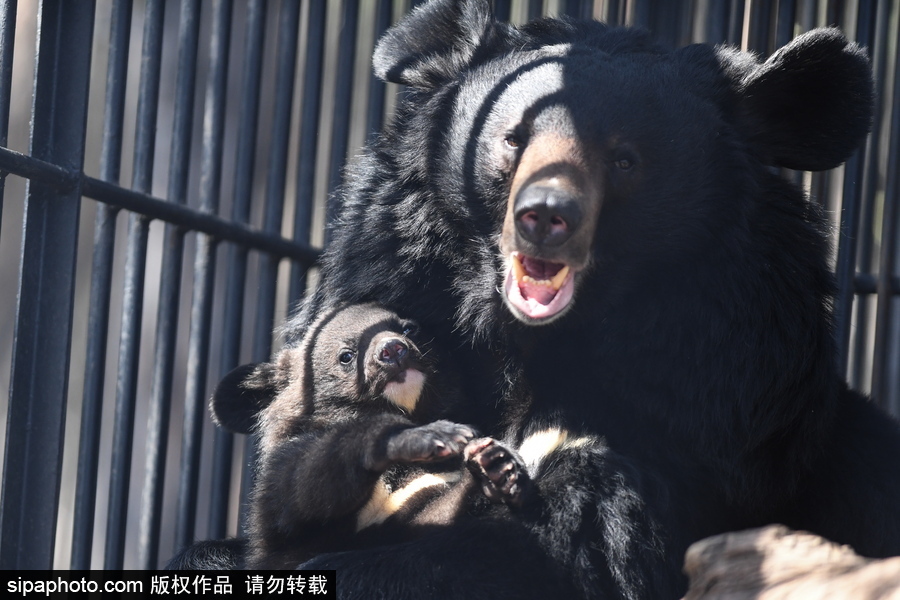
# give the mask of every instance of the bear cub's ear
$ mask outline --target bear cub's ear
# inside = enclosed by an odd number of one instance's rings
[[[433,0],[417,7],[397,24],[386,32],[376,46],[373,57],[375,75],[386,81],[408,85],[425,90],[435,88],[455,77],[471,60],[477,48],[489,34],[492,25],[497,25],[493,18],[489,4],[486,0]]]
[[[231,432],[249,434],[255,429],[259,413],[273,401],[280,388],[278,368],[272,363],[259,363],[239,366],[227,374],[216,387],[210,402],[210,411],[214,420],[218,425]]]
[[[777,51],[763,64],[743,62],[736,70],[735,53],[721,52],[719,57],[732,63],[730,68],[744,73],[737,83],[739,98],[738,117],[754,148],[768,164],[800,170],[823,170],[838,166],[856,149],[870,130],[874,96],[871,68],[865,50],[847,40],[838,29],[826,28],[811,31],[798,37]]]

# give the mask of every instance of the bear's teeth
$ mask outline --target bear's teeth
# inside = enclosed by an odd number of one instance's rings
[[[522,264],[521,260],[517,254],[513,254],[512,259],[512,267],[514,278],[518,281],[523,281],[525,277],[528,277]]]
[[[551,279],[538,280],[528,275],[517,276],[517,279],[523,283],[542,286],[551,288],[556,291],[561,288],[569,272],[569,267],[565,266]]]
[[[570,270],[568,266],[564,266],[552,279],[550,282],[551,287],[555,290],[559,290],[562,286],[566,279]]]
[[[524,283],[533,285],[537,285],[545,287],[552,287],[552,284],[550,280],[537,280],[530,276],[525,275],[521,280]]]
[[[557,291],[562,287],[569,273],[570,269],[566,264],[550,279],[537,279],[527,274],[521,258],[516,252],[512,256],[511,266],[513,275],[516,281],[524,284],[545,286]]]

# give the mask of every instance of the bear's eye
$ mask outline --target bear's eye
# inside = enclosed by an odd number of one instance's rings
[[[513,150],[517,150],[524,145],[522,140],[517,134],[511,133],[505,136],[503,141],[506,147]]]
[[[631,159],[627,158],[622,158],[615,160],[613,164],[619,169],[623,171],[627,171],[631,169],[634,165],[634,163]]]
[[[347,365],[351,363],[355,357],[355,353],[350,350],[346,349],[341,351],[338,357],[339,360],[342,365]]]
[[[417,325],[413,323],[403,323],[402,334],[405,336],[410,336],[416,333],[418,329]]]

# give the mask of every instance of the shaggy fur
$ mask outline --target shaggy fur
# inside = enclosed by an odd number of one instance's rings
[[[258,433],[260,453],[257,474],[251,498],[247,539],[197,543],[171,560],[168,569],[213,568],[290,569],[321,553],[406,541],[477,515],[479,519],[510,518],[504,510],[493,510],[489,502],[521,506],[532,492],[525,465],[516,453],[490,437],[475,440],[471,427],[437,419],[458,400],[454,377],[447,373],[447,362],[438,370],[434,348],[422,337],[416,324],[372,304],[347,306],[323,313],[309,329],[299,345],[284,350],[271,362],[238,368],[217,387],[210,407],[217,424],[235,433]]]
[[[432,0],[414,12],[381,39],[374,59],[377,74],[411,89],[393,124],[348,171],[333,239],[324,258],[320,286],[288,327],[301,335],[308,323],[336,302],[377,301],[421,322],[459,361],[466,393],[456,414],[490,434],[518,443],[545,429],[578,443],[553,445],[533,463],[540,501],[518,514],[531,536],[533,556],[547,555],[565,570],[584,597],[676,597],[684,591],[681,560],[688,544],[707,535],[774,522],[813,531],[874,557],[900,552],[900,435],[897,424],[841,381],[836,368],[831,312],[834,293],[825,220],[816,205],[771,168],[825,169],[837,166],[867,133],[872,101],[871,73],[864,52],[832,28],[805,33],[765,61],[733,49],[696,45],[674,51],[658,48],[640,31],[565,20],[542,20],[517,28],[492,21],[485,1]],[[428,556],[463,543],[447,534],[392,548],[324,556],[309,565],[340,570],[343,597],[364,597],[370,589],[390,589],[394,597],[416,597],[442,587]],[[465,579],[470,598],[491,597],[470,556],[445,555],[443,566]],[[502,586],[507,546],[499,540],[491,563]]]
[[[430,0],[385,34],[374,55],[376,74],[409,87],[394,122],[348,170],[319,286],[288,326],[299,339],[317,317],[340,303],[374,301],[419,321],[458,362],[464,394],[450,417],[518,445],[537,489],[511,521],[471,520],[407,543],[320,556],[304,566],[339,569],[341,597],[456,597],[495,598],[519,584],[521,560],[552,560],[585,598],[673,598],[685,593],[682,559],[688,544],[712,534],[776,522],[822,535],[872,557],[900,553],[900,427],[866,398],[846,388],[836,368],[827,223],[817,206],[774,168],[825,169],[839,165],[868,133],[873,87],[865,52],[831,28],[803,34],[766,60],[734,49],[695,45],[672,51],[655,46],[644,32],[592,22],[544,19],[517,28],[493,21],[486,0]]]

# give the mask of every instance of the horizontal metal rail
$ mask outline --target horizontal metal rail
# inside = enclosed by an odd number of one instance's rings
[[[164,200],[88,176],[80,172],[67,169],[0,146],[0,176],[12,174],[54,186],[60,191],[71,191],[80,183],[84,196],[118,208],[142,214],[148,217],[207,234],[218,240],[231,242],[273,255],[298,261],[308,266],[314,265],[322,251],[306,244],[275,236],[271,233],[255,230],[245,225]]]

